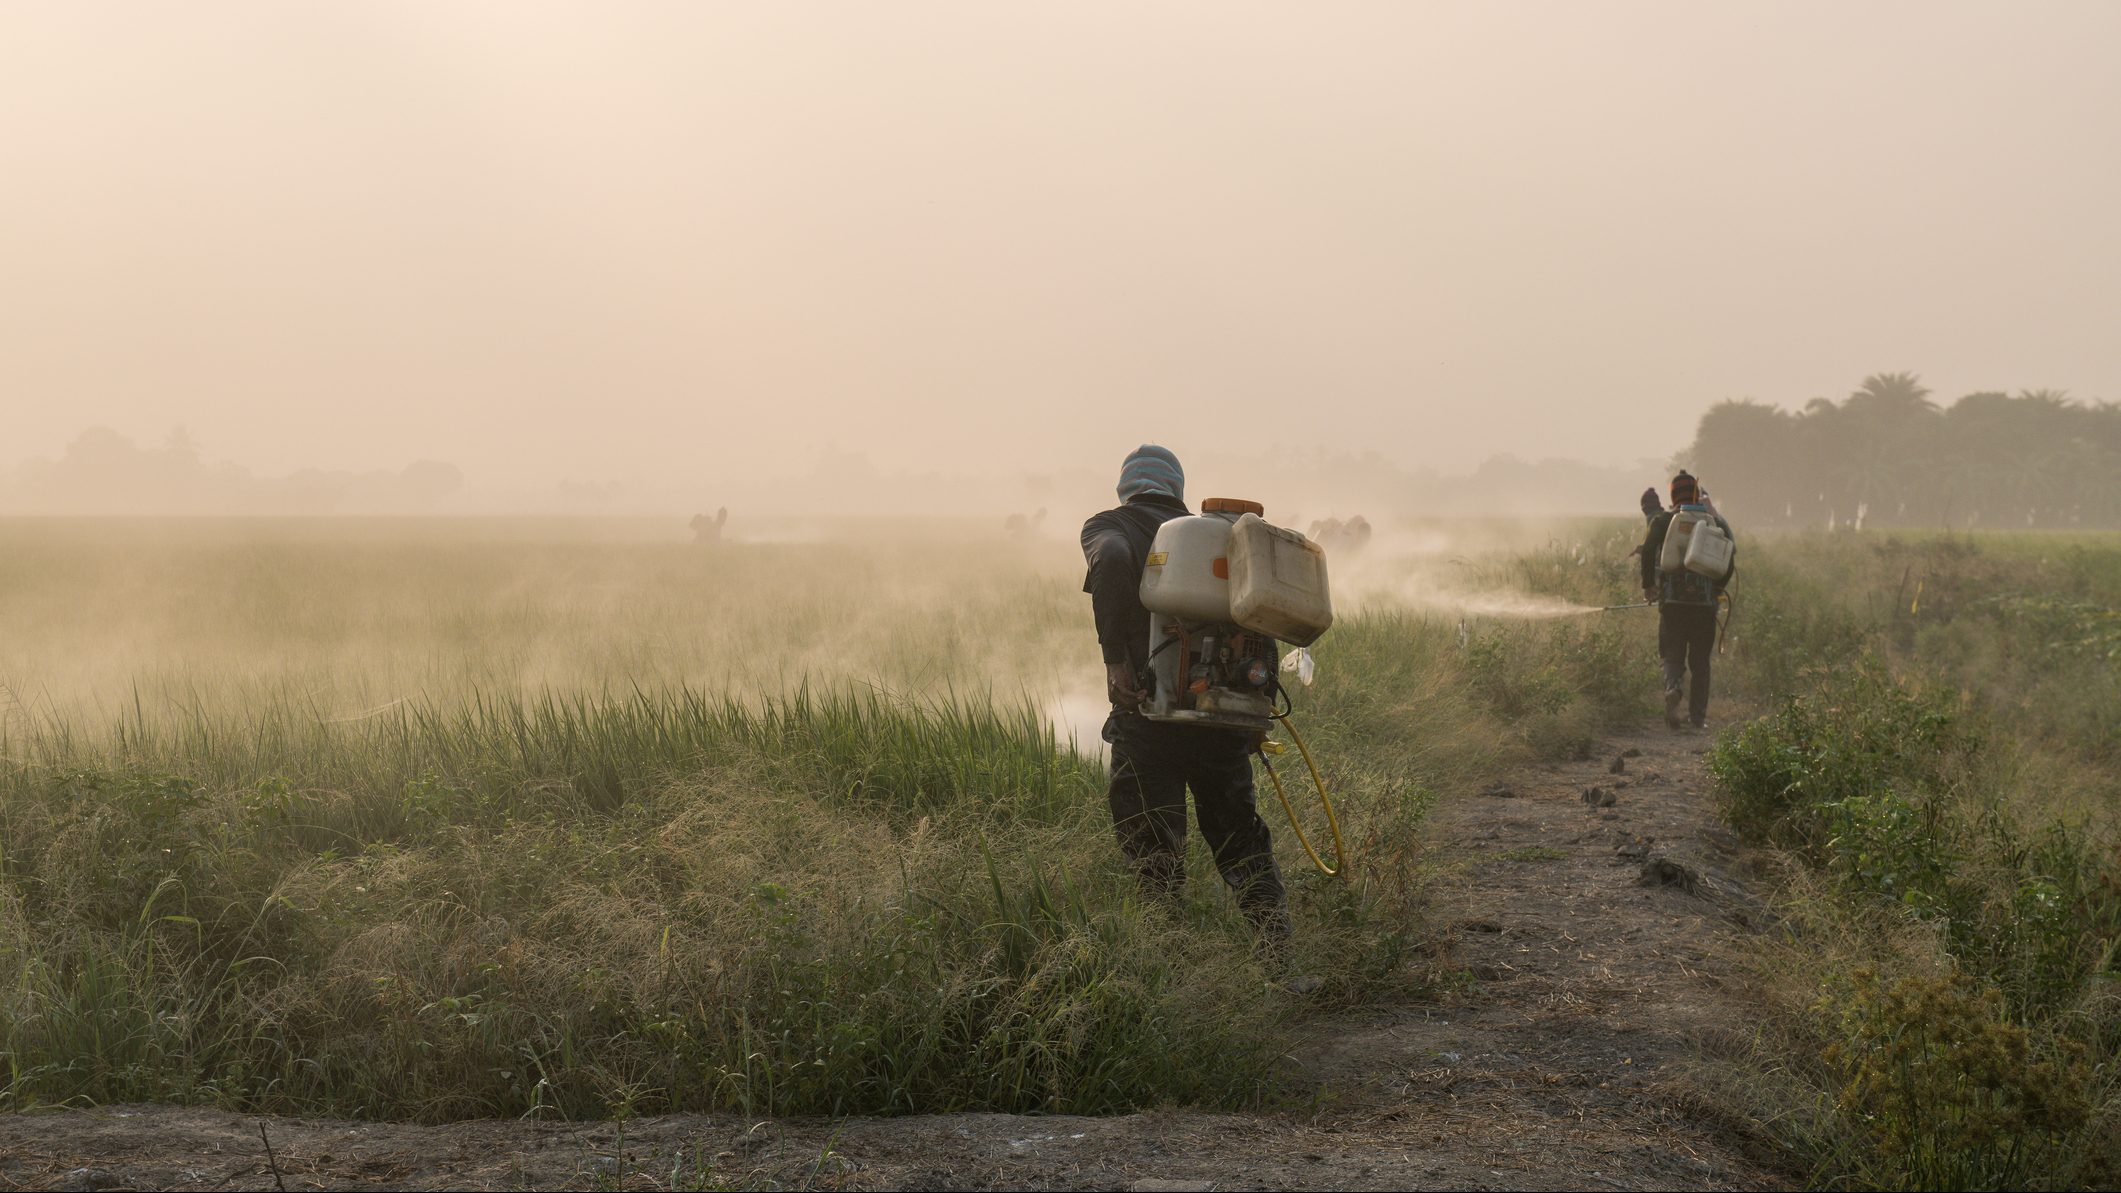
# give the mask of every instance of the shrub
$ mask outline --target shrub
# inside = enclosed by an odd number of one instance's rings
[[[1888,978],[1860,970],[1818,1006],[1835,1040],[1824,1056],[1845,1075],[1836,1106],[1871,1138],[1885,1167],[1872,1175],[1882,1184],[1921,1189],[2008,1189],[2029,1187],[2033,1180],[2065,1185],[2065,1174],[2081,1165],[2072,1147],[2091,1119],[2093,1085],[2079,1048],[2063,1040],[2040,1044],[2025,1028],[2006,1018],[2000,993],[1961,974]]]
[[[1873,664],[1830,678],[1801,694],[1788,697],[1775,713],[1720,737],[1709,759],[1730,823],[1750,836],[1799,851],[1816,864],[1826,864],[1833,854],[1837,827],[1868,839],[1863,821],[1907,804],[1891,792],[1943,793],[1962,781],[1982,746],[1981,739],[1947,698],[1897,683]]]

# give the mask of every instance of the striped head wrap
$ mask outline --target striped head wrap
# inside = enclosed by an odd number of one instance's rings
[[[1123,464],[1117,487],[1117,494],[1123,502],[1148,493],[1160,493],[1178,500],[1184,500],[1184,472],[1174,452],[1157,445],[1145,444],[1130,453]]]
[[[1675,506],[1680,505],[1697,503],[1699,494],[1698,480],[1683,469],[1672,480],[1670,489],[1672,502]]]

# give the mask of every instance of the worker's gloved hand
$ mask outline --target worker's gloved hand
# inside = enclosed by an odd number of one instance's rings
[[[1128,663],[1107,664],[1108,697],[1114,706],[1121,709],[1135,709],[1147,698],[1148,693],[1139,687],[1139,682]]]

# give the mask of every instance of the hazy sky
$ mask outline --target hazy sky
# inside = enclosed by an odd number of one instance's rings
[[[180,422],[214,455],[261,468],[394,466],[423,455],[457,462],[476,485],[805,472],[829,442],[891,468],[984,474],[1105,462],[1145,438],[1203,453],[1256,453],[1271,441],[1380,453],[1398,463],[1460,470],[1497,451],[1617,463],[1678,448],[1710,400],[1842,395],[1870,371],[1919,370],[1941,394],[2040,385],[2121,400],[2121,4],[1031,4],[27,3],[0,6],[0,465],[52,453],[90,423],[154,441]]]

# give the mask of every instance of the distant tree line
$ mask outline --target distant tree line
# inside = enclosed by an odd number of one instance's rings
[[[1842,402],[1816,398],[1797,413],[1750,400],[1722,402],[1703,415],[1694,443],[1677,461],[1695,471],[1723,513],[1748,523],[1837,527],[1926,526],[1949,528],[2121,528],[2121,405],[2075,402],[2059,391],[1979,392],[1941,408],[1914,373],[1874,374]]]
[[[361,472],[307,468],[281,476],[259,476],[236,464],[208,461],[190,435],[179,428],[159,447],[141,445],[111,429],[93,426],[72,440],[57,459],[31,459],[11,475],[0,470],[0,512],[43,514],[174,514],[197,515],[266,514],[422,513],[440,510],[463,488],[464,476],[454,463],[420,460],[400,469]]]

